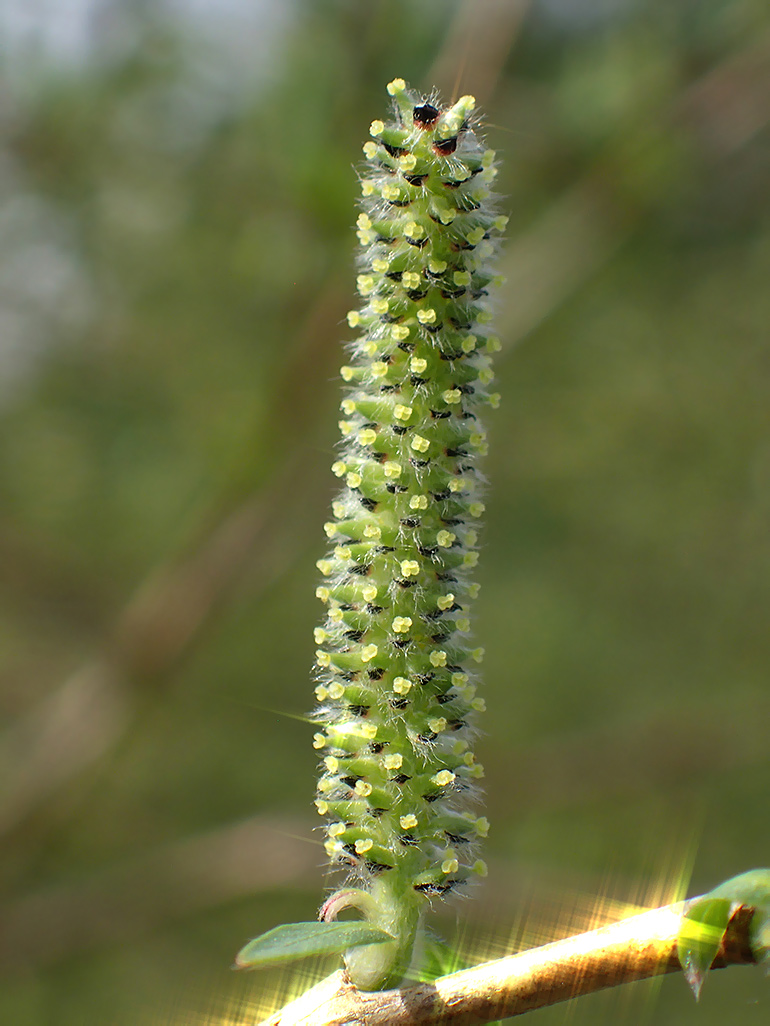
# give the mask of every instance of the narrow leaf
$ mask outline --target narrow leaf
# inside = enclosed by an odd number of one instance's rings
[[[345,921],[341,922],[314,922],[283,924],[252,940],[238,952],[235,961],[235,968],[252,969],[318,955],[340,954],[348,949],[364,945],[384,943],[395,940],[391,935],[362,921]]]

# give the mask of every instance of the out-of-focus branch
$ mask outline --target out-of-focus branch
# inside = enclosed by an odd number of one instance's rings
[[[485,105],[493,93],[507,57],[516,42],[522,22],[530,6],[530,0],[466,0],[456,12],[440,50],[426,77],[426,88],[437,87],[445,98],[456,98],[462,93],[470,91]]]
[[[627,231],[611,219],[607,200],[602,197],[598,175],[589,175],[557,200],[531,230],[516,237],[506,248],[499,270],[506,280],[505,290],[517,299],[502,306],[498,318],[501,338],[507,350],[532,332],[604,264],[627,238]]]
[[[168,845],[125,864],[93,874],[87,881],[46,888],[5,904],[0,912],[0,965],[5,973],[26,970],[56,961],[75,952],[136,937],[179,916],[236,899],[314,878],[321,858],[319,846],[296,838],[311,836],[311,824],[302,818],[259,816]]]
[[[67,781],[108,752],[122,733],[128,718],[128,695],[124,676],[119,667],[108,659],[95,659],[78,670],[27,715],[22,717],[6,730],[0,742],[0,837],[12,829],[25,815],[57,790]]]
[[[748,46],[727,58],[710,71],[685,88],[675,104],[675,115],[697,135],[716,156],[735,151],[750,142],[770,121],[770,32],[764,32]]]
[[[249,499],[227,516],[189,557],[169,563],[153,573],[126,607],[102,653],[68,678],[59,688],[6,731],[0,740],[0,837],[13,829],[24,817],[82,771],[105,755],[131,723],[131,684],[139,678],[156,678],[170,669],[190,647],[204,625],[218,610],[236,581],[259,561],[259,574],[265,586],[276,577],[286,547],[282,542],[290,528],[284,514],[295,483],[306,471],[303,460],[296,458],[267,492]]]
[[[248,573],[266,588],[296,552],[296,525],[286,511],[305,508],[294,501],[301,481],[312,489],[318,456],[307,441],[315,414],[314,395],[301,396],[296,408],[306,415],[285,416],[285,404],[297,401],[296,393],[306,376],[296,373],[297,365],[323,363],[318,353],[336,333],[342,302],[335,283],[328,283],[310,309],[284,377],[285,385],[276,389],[272,414],[276,423],[291,423],[293,435],[286,439],[287,458],[262,491],[221,510],[212,527],[210,514],[204,530],[186,552],[155,569],[130,599],[98,654],[0,736],[0,836],[7,835],[33,810],[112,749],[132,721],[131,690],[137,680],[161,680],[191,647],[204,627],[224,605],[237,583]]]
[[[354,989],[341,970],[265,1021],[261,1026],[349,1026],[353,1023],[369,1026],[478,1026],[496,1019],[512,1017],[586,994],[681,969],[676,953],[683,906],[679,903],[644,913],[611,925],[440,978],[431,983],[378,993],[365,993]],[[734,914],[714,965],[753,964],[748,932],[753,910],[743,907]]]

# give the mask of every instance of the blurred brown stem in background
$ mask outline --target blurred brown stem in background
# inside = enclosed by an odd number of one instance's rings
[[[302,818],[259,816],[167,845],[138,858],[94,874],[84,883],[46,887],[5,905],[0,916],[0,964],[6,973],[56,962],[84,950],[147,935],[154,928],[189,912],[211,908],[231,900],[285,886],[296,886],[297,881],[313,873],[323,856],[316,842],[295,840],[296,835],[311,836],[311,824]]]
[[[443,96],[453,100],[466,91],[465,81],[472,76],[473,93],[482,104],[487,104],[492,96],[506,60],[517,39],[521,25],[530,6],[530,0],[465,0],[455,14],[439,54],[425,77],[425,88],[436,87]]]
[[[0,736],[0,836],[9,834],[24,818],[112,748],[131,723],[131,690],[138,681],[159,681],[178,664],[247,574],[258,582],[258,589],[266,589],[297,554],[295,522],[285,511],[300,508],[292,501],[298,491],[319,492],[317,482],[321,475],[316,453],[308,443],[316,408],[309,393],[297,407],[302,415],[286,416],[285,404],[296,401],[298,375],[293,361],[285,373],[284,386],[276,389],[271,418],[293,426],[293,437],[286,442],[285,460],[263,490],[223,514],[214,526],[189,546],[190,551],[153,571],[120,615],[102,654],[74,674],[37,707]],[[329,360],[341,303],[339,291],[332,285],[323,289],[308,315],[305,328],[295,348],[295,361],[322,365]]]

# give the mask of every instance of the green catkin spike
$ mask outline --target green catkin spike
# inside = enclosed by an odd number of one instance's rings
[[[409,91],[401,78],[387,86],[396,110],[393,121],[372,121],[361,183],[359,305],[347,318],[358,333],[341,374],[346,387],[339,424],[343,440],[333,471],[344,483],[325,529],[333,548],[318,564],[325,581],[316,591],[327,612],[315,633],[319,730],[313,739],[322,759],[316,808],[327,819],[325,848],[333,864],[349,869],[348,886],[332,895],[321,909],[321,918],[333,919],[342,908],[357,907],[364,917],[396,938],[394,943],[351,949],[346,956],[347,971],[359,989],[376,990],[398,985],[408,967],[422,912],[431,897],[448,893],[486,870],[475,851],[489,824],[472,809],[482,771],[471,750],[476,714],[485,707],[476,690],[482,653],[471,641],[469,607],[479,588],[471,579],[478,559],[477,528],[484,509],[478,459],[487,449],[478,411],[499,401],[489,389],[492,378],[490,354],[500,347],[489,327],[488,289],[495,281],[489,267],[507,219],[497,214],[489,192],[496,173],[493,152],[484,148],[470,125],[475,100],[467,95],[445,110]]]

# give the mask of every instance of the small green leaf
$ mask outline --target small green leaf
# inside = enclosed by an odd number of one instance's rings
[[[238,952],[235,961],[235,968],[252,969],[318,955],[340,954],[351,948],[365,945],[391,942],[395,939],[389,934],[362,921],[345,921],[341,922],[314,922],[283,924],[252,940]]]
[[[765,967],[766,973],[770,974],[770,905],[756,907],[750,928],[750,940],[752,952],[757,962]]]
[[[753,870],[729,879],[692,904],[684,915],[678,939],[678,956],[687,980],[697,1000],[706,974],[718,951],[731,917],[739,907],[753,908],[754,912],[750,927],[750,944],[755,960],[770,969],[770,868]]]
[[[750,941],[752,952],[756,961],[770,972],[770,869],[764,868],[750,871],[730,879],[711,891],[709,896],[727,898],[732,902],[732,911],[739,906],[751,907],[755,909],[750,928]]]
[[[727,898],[715,898],[710,894],[692,905],[684,915],[678,938],[678,955],[685,977],[697,1000],[699,996],[706,974],[710,968],[718,951],[728,924],[731,912],[731,901]]]

